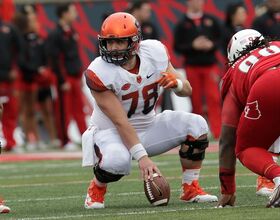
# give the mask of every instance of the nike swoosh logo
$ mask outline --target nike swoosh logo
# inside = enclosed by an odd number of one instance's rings
[[[159,189],[158,185],[153,182],[152,183],[157,191],[158,191],[158,194],[160,197],[163,196],[163,195],[160,188]]]
[[[147,80],[148,79],[153,75],[156,73],[152,73],[152,74],[146,76]]]

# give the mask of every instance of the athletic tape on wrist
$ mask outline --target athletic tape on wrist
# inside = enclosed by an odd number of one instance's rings
[[[183,87],[183,83],[182,80],[178,79],[176,79],[178,84],[177,83],[177,87],[175,88],[173,88],[174,93],[175,92],[179,92],[182,91]]]
[[[145,149],[141,143],[134,145],[130,150],[129,149],[130,153],[135,160],[139,161],[143,156],[147,156],[148,155]]]

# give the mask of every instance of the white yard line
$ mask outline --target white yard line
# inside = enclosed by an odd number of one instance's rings
[[[53,197],[40,198],[28,199],[10,200],[4,200],[7,202],[11,203],[22,202],[45,201],[62,200],[77,199],[81,198],[85,198],[85,195],[74,195],[76,196],[71,196]],[[126,196],[132,196],[143,195],[145,191],[141,192],[137,191],[139,192],[134,192],[116,193],[108,193],[107,192],[106,197],[115,196],[121,196],[119,197]],[[255,185],[238,185],[237,188],[254,188],[257,186]],[[202,187],[206,190],[215,190],[221,188],[218,186],[215,186],[211,187]],[[177,190],[171,190],[171,192],[178,192],[182,191],[179,189],[175,189]]]
[[[65,219],[75,218],[74,219],[89,217],[101,217],[118,216],[122,216],[141,215],[148,215],[160,213],[171,213],[181,211],[191,211],[204,210],[208,210],[217,209],[214,207],[202,207],[198,208],[185,208],[169,209],[169,208],[158,210],[146,211],[122,212],[114,212],[110,213],[94,214],[74,215],[53,216],[45,217],[24,218],[18,219],[19,220],[48,220]],[[235,206],[235,208],[253,207],[257,207],[257,205],[244,205],[240,206]]]
[[[85,183],[89,183],[90,180],[86,181],[82,181],[82,180],[80,181],[73,181],[49,183],[40,183],[22,184],[18,184],[0,185],[0,188],[9,188],[26,187],[40,187],[47,186],[64,185],[81,184]],[[141,181],[139,176],[139,178],[125,178],[122,180],[120,181],[129,182],[136,182]],[[219,176],[216,174],[212,174],[214,175],[200,175],[200,178],[216,178]],[[250,173],[246,173],[242,174],[238,174],[235,176],[256,176],[256,174]],[[181,179],[181,176],[176,176],[172,177],[166,177],[167,180],[180,179]],[[53,175],[57,177],[59,175]],[[51,176],[51,174],[48,175]],[[43,174],[42,177],[44,176]],[[79,175],[81,175],[80,173]],[[67,176],[66,174],[65,176]],[[69,176],[71,176],[70,174]]]
[[[0,176],[0,180],[17,179],[21,180],[24,179],[40,178],[45,177],[64,177],[69,176],[67,177],[74,176],[91,175],[92,173],[90,168],[90,172],[71,172],[67,173],[63,172],[50,173],[46,174],[33,174],[17,175],[14,173],[13,172],[12,176],[10,172],[8,176]],[[166,167],[162,170],[164,170],[164,172],[173,171],[180,171],[180,169],[179,167],[175,168],[171,167]],[[204,166],[204,169],[207,169],[207,166]]]

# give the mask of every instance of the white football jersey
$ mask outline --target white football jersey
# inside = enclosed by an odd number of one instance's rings
[[[111,90],[116,94],[128,116],[129,121],[136,130],[141,130],[146,128],[154,120],[155,114],[154,107],[159,95],[159,87],[156,82],[162,75],[160,73],[166,71],[169,63],[169,57],[166,48],[160,41],[154,40],[145,40],[140,43],[138,54],[140,61],[139,72],[136,74],[131,73],[121,67],[114,64],[108,63],[98,56],[89,66],[86,72],[86,81],[90,89],[102,91],[102,88]],[[94,101],[94,110],[91,119],[91,125],[97,126],[101,130],[115,127],[114,126],[110,119],[103,113]]]

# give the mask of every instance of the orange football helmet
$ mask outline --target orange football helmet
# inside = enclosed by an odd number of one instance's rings
[[[106,18],[101,27],[101,31],[98,37],[99,43],[99,49],[102,59],[109,63],[112,63],[118,65],[122,65],[126,63],[131,57],[137,53],[141,39],[142,39],[140,26],[138,22],[135,17],[128,13],[122,12],[118,12],[112,14]],[[107,48],[107,41],[108,39],[128,40],[128,45],[127,49],[122,50],[118,50],[108,51]]]

